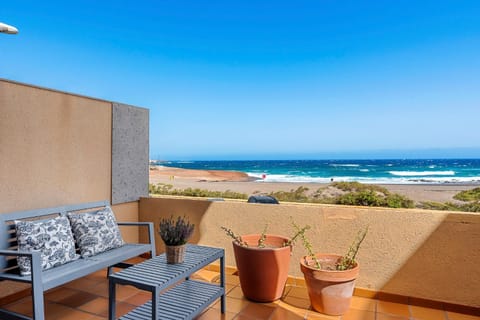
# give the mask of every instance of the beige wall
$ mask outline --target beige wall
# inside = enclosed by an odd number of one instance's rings
[[[187,214],[196,225],[195,235],[191,242],[226,248],[226,265],[235,265],[231,242],[220,229],[221,225],[230,227],[239,234],[256,233],[261,232],[265,223],[269,223],[269,233],[292,235],[289,219],[291,215],[298,224],[308,224],[312,226],[309,234],[314,247],[323,252],[345,253],[358,230],[368,225],[370,230],[358,256],[361,269],[357,287],[407,296],[480,307],[480,273],[478,269],[480,262],[480,214],[474,214],[408,209],[365,208],[361,207],[287,204],[276,205],[258,204],[250,204],[235,201],[215,202],[194,199],[165,198],[141,198],[140,203],[140,221],[154,221],[157,229],[160,217]],[[298,264],[300,257],[306,253],[299,242],[295,247],[290,268],[290,275],[302,277]],[[163,245],[157,234],[157,248],[160,253],[163,249]]]
[[[117,221],[126,222],[135,222],[139,221],[138,219],[138,215],[139,201],[134,201],[136,202],[132,202],[114,205],[112,206],[112,210],[114,211]],[[121,226],[120,229],[123,238],[126,242],[130,242],[137,243],[139,240],[139,234],[140,230],[136,227],[128,226]],[[147,238],[145,242],[149,242]]]
[[[105,101],[23,84],[0,79],[0,213],[102,200],[111,200],[112,188],[112,103]],[[119,221],[138,221],[138,201],[112,206]],[[138,241],[138,229],[123,227],[122,233],[126,241]]]
[[[21,210],[108,199],[111,195],[111,103],[11,82],[0,80],[0,204],[0,213]]]

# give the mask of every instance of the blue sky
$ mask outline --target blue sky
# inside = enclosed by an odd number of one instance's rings
[[[215,159],[240,159],[464,157],[480,157],[480,4],[476,1],[324,1],[247,1],[181,1],[37,1],[3,1],[0,7],[0,21],[19,28],[19,35],[0,35],[0,77],[27,83],[150,108],[150,157],[170,160]]]

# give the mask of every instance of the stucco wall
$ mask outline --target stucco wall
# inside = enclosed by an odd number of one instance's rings
[[[0,79],[0,213],[10,212],[102,200],[112,200],[112,103],[110,102]],[[128,201],[122,201],[112,207],[118,221],[138,221],[138,201],[132,201],[145,193],[145,191],[132,193],[130,189],[124,194]],[[146,159],[137,166],[148,172],[148,128],[138,128],[143,134],[129,137],[134,128],[118,138],[138,142],[143,148],[137,155],[137,159]],[[3,282],[0,298],[26,287],[18,283]],[[138,228],[122,227],[121,231],[125,241],[138,242]],[[144,114],[142,125],[148,127],[148,110],[128,106],[129,113],[139,110]],[[126,179],[144,180],[144,185],[148,186],[148,176],[143,173],[141,178],[131,175]],[[128,114],[123,116],[120,120],[128,123]],[[135,166],[135,161],[130,161],[128,165]],[[119,109],[127,106],[118,105]]]
[[[117,221],[126,222],[135,222],[139,221],[138,218],[138,212],[139,204],[137,200],[133,202],[124,203],[120,204],[112,205],[112,209],[114,212]],[[127,226],[121,226],[120,229],[123,238],[126,242],[130,242],[137,243],[139,240],[139,231],[140,231],[137,227]],[[147,238],[145,242],[149,242]]]
[[[231,242],[220,229],[221,225],[229,227],[239,234],[257,233],[262,231],[265,222],[269,224],[268,232],[289,235],[293,234],[288,217],[292,216],[298,224],[310,224],[312,228],[309,233],[312,244],[318,251],[334,253],[345,253],[359,230],[369,225],[369,232],[359,253],[358,258],[361,269],[356,286],[376,291],[478,307],[480,306],[480,273],[477,268],[480,263],[480,214],[474,214],[408,209],[394,209],[341,206],[285,204],[276,205],[258,204],[232,201],[220,202],[181,198],[141,198],[140,203],[140,221],[154,221],[158,230],[159,218],[172,215],[188,215],[196,225],[195,233],[191,242],[226,248],[226,265],[235,266]],[[306,253],[299,242],[294,249],[289,274],[293,276],[302,277],[298,264],[300,257]],[[160,253],[163,249],[163,245],[157,234],[157,248]]]
[[[0,213],[106,199],[111,199],[111,104],[107,102],[0,80]]]
[[[112,200],[112,102],[105,101],[9,81],[0,79],[0,213],[103,200]],[[118,139],[140,142],[143,150],[137,152],[137,162],[130,159],[129,165],[148,171],[148,110],[124,105],[116,104],[118,113],[123,115],[117,122],[128,122],[129,115],[141,111],[143,121],[132,121],[136,124],[144,127],[135,129],[133,124]],[[142,192],[129,189],[123,193],[131,200],[118,203],[113,209],[119,221],[138,221],[138,196],[145,194],[144,190],[148,184],[148,173],[141,173],[141,178],[131,174],[124,182],[129,185],[129,180],[144,180]],[[138,231],[134,228],[123,228],[122,233],[127,241],[138,241]],[[117,150],[117,154],[121,154],[121,150]],[[122,112],[122,108],[129,112]]]

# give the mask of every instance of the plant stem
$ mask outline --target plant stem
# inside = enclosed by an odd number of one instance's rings
[[[229,236],[238,244],[241,246],[246,247],[248,247],[248,244],[240,237],[242,236],[237,235],[230,229],[223,226],[220,228],[223,229],[226,233]]]

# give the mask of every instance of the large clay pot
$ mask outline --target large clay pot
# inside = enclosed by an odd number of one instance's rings
[[[291,254],[291,246],[283,247],[284,243],[290,239],[282,236],[267,234],[265,242],[267,248],[258,248],[257,246],[260,235],[255,234],[242,236],[243,239],[250,247],[244,247],[233,242],[233,246],[242,292],[247,299],[259,302],[271,302],[281,298],[287,280]]]
[[[324,266],[328,265],[333,266],[341,256],[332,254],[317,254],[316,256],[322,265],[322,270],[316,269],[312,258],[306,257],[302,258],[300,262],[301,271],[303,272],[311,304],[314,310],[330,315],[342,315],[349,309],[351,300],[353,293],[355,280],[358,276],[359,272],[359,267],[358,263],[354,268],[345,271],[329,270],[323,270]]]

